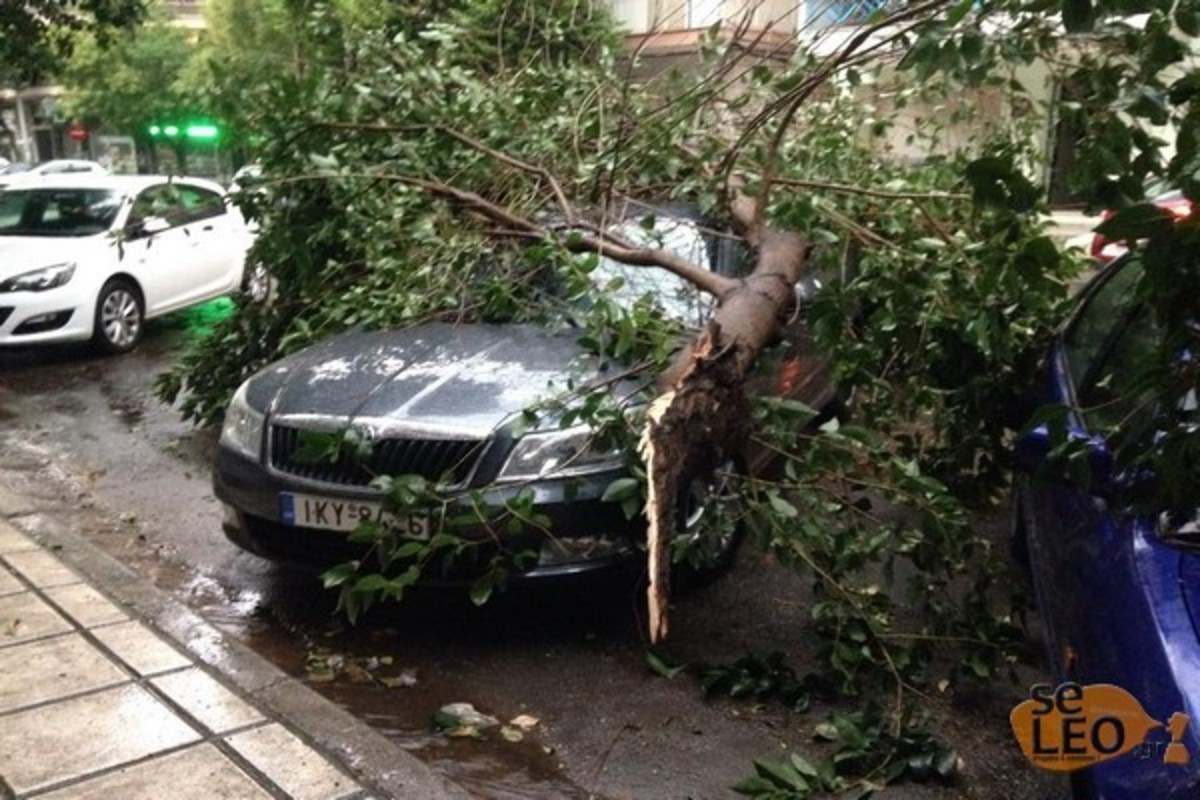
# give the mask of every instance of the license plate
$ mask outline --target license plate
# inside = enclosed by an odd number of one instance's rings
[[[429,538],[429,523],[427,518],[422,516],[398,516],[385,511],[380,502],[363,500],[339,499],[296,493],[281,493],[279,499],[281,521],[284,525],[348,532],[355,530],[360,523],[371,521],[382,523],[394,528],[404,537],[423,540]]]

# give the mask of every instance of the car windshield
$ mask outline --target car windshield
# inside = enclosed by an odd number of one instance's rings
[[[649,296],[670,317],[686,324],[701,324],[712,312],[712,301],[700,292],[689,282],[661,268],[631,266],[603,256],[590,276],[595,285],[623,307],[630,308],[642,297]],[[711,268],[712,260],[709,244],[697,223],[686,219],[657,217],[650,229],[634,219],[613,227],[614,233],[636,245],[648,248],[661,248],[693,263]]]
[[[58,188],[7,190],[0,193],[0,236],[76,237],[93,235],[109,230],[121,206],[121,193],[106,189]]]

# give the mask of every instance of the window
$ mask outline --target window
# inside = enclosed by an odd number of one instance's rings
[[[139,194],[133,205],[127,225],[134,226],[143,223],[147,218],[158,217],[167,221],[172,227],[184,224],[185,220],[184,210],[179,202],[177,186],[166,184],[148,188]]]
[[[219,216],[225,213],[225,204],[223,198],[217,193],[200,188],[186,185],[177,185],[178,196],[186,221],[196,221]]]
[[[832,26],[861,24],[870,18],[878,10],[896,8],[899,4],[898,0],[805,0],[804,5],[805,16],[804,27],[811,32],[816,32]]]
[[[1108,276],[1091,294],[1072,322],[1065,338],[1072,381],[1077,389],[1084,384],[1085,378],[1113,332],[1133,304],[1138,283],[1142,273],[1140,263],[1136,261],[1129,261]]]
[[[713,312],[714,302],[686,280],[659,268],[632,266],[603,256],[589,277],[597,288],[626,308],[630,308],[644,296],[658,305],[669,317],[689,325],[701,325]],[[615,232],[636,245],[664,249],[697,265],[712,266],[714,244],[701,230],[698,224],[689,220],[656,216],[653,230],[648,230],[637,221],[628,221],[616,226]]]
[[[1160,338],[1160,333],[1149,308],[1140,305],[1123,320],[1116,321],[1113,332],[1096,362],[1088,372],[1078,392],[1080,404],[1092,428],[1101,433],[1134,421],[1134,417],[1148,417],[1152,410],[1151,395],[1144,391],[1139,391],[1139,383],[1147,368],[1153,363]]]
[[[121,197],[117,192],[103,189],[47,189],[11,190],[0,192],[0,236],[87,236],[105,232],[112,224],[121,205]]]

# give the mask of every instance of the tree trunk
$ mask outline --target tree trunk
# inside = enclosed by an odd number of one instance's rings
[[[744,390],[745,379],[761,351],[771,342],[794,304],[794,287],[802,275],[810,244],[799,234],[763,228],[755,222],[754,201],[743,197],[734,203],[734,216],[758,250],[755,269],[742,283],[723,296],[717,312],[702,333],[681,352],[659,380],[659,395],[649,408],[640,448],[648,479],[647,522],[649,634],[652,642],[659,642],[669,634],[669,592],[670,542],[678,524],[677,503],[684,481],[708,473],[743,450],[751,430],[749,406]]]

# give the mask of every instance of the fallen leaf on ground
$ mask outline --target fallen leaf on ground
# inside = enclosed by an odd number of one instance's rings
[[[521,742],[524,738],[524,733],[519,729],[505,725],[500,730],[500,734],[502,738],[509,742],[514,743]]]
[[[526,714],[522,714],[510,720],[509,725],[514,727],[523,731],[528,731],[535,727],[539,724],[540,720],[536,717]]]

